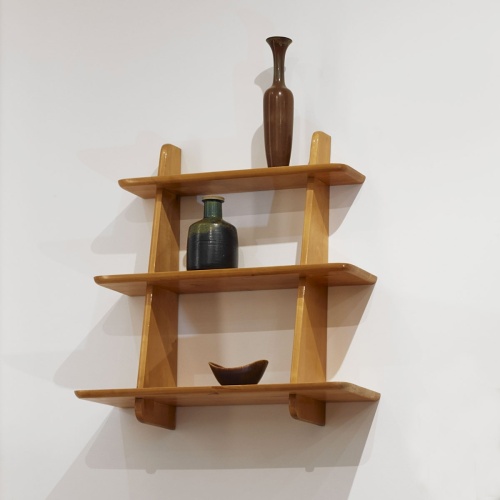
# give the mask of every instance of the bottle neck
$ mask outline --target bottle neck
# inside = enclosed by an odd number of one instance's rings
[[[222,201],[217,199],[203,199],[204,207],[204,218],[222,219]]]
[[[287,49],[291,42],[291,40],[285,37],[271,37],[266,40],[271,48],[273,56],[274,71],[273,76],[273,84],[285,86],[285,56]]]
[[[285,86],[284,63],[284,52],[282,56],[282,52],[275,51],[273,54],[274,64],[273,83],[274,85],[279,84]]]

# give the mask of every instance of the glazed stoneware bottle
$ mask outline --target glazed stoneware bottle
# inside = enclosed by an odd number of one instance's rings
[[[264,94],[263,103],[265,146],[268,167],[283,166],[288,166],[290,161],[293,131],[294,101],[293,94],[285,85],[284,75],[285,71],[285,53],[292,40],[288,38],[275,36],[266,39],[273,53],[274,69],[273,84]]]
[[[204,216],[202,220],[196,222],[191,225],[188,232],[187,249],[187,270],[217,269],[224,268],[234,268],[238,267],[238,240],[237,231],[235,227],[222,219],[222,205],[224,198],[220,196],[209,195],[202,198],[204,205]]]

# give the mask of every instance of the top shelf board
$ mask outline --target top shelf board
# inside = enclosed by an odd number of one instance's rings
[[[142,198],[153,198],[158,188],[176,195],[185,196],[261,191],[305,188],[309,178],[315,178],[330,186],[337,185],[362,184],[365,180],[365,176],[347,165],[341,164],[320,164],[318,165],[306,165],[265,168],[173,175],[123,179],[119,181],[119,185],[124,189]]]
[[[145,295],[148,286],[157,286],[178,294],[204,293],[264,290],[294,288],[298,287],[302,279],[310,283],[325,286],[340,286],[373,285],[377,280],[376,276],[353,265],[344,263],[330,263],[326,264],[298,265],[267,267],[162,272],[135,274],[95,276],[94,280],[97,284],[115,291],[131,296]]]

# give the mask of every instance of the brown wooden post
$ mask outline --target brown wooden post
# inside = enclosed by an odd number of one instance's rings
[[[160,387],[177,387],[178,313],[178,295],[156,286],[148,285],[146,292],[137,388]],[[179,266],[180,198],[159,188],[156,191],[149,265],[148,272],[177,271]],[[176,407],[148,400],[137,398],[135,402],[135,411],[137,419],[142,422],[175,430],[176,418]],[[158,172],[159,177],[180,174],[181,168],[181,150],[173,145],[164,145],[161,149]]]

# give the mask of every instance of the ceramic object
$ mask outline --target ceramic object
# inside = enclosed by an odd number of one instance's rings
[[[270,46],[273,54],[274,68],[273,84],[264,94],[263,103],[265,147],[268,167],[283,166],[288,166],[290,162],[293,132],[294,100],[293,94],[285,85],[285,53],[292,40],[285,37],[274,36],[266,40]]]
[[[261,379],[268,365],[268,360],[259,360],[243,366],[229,368],[221,366],[215,363],[209,362],[209,365],[217,380],[222,385],[242,385],[257,384]]]
[[[238,267],[238,240],[237,231],[235,227],[222,219],[222,205],[224,198],[220,196],[209,195],[202,198],[204,205],[204,216],[202,220],[198,221],[191,225],[188,231],[187,250],[187,270],[193,270],[229,268],[234,268]]]

